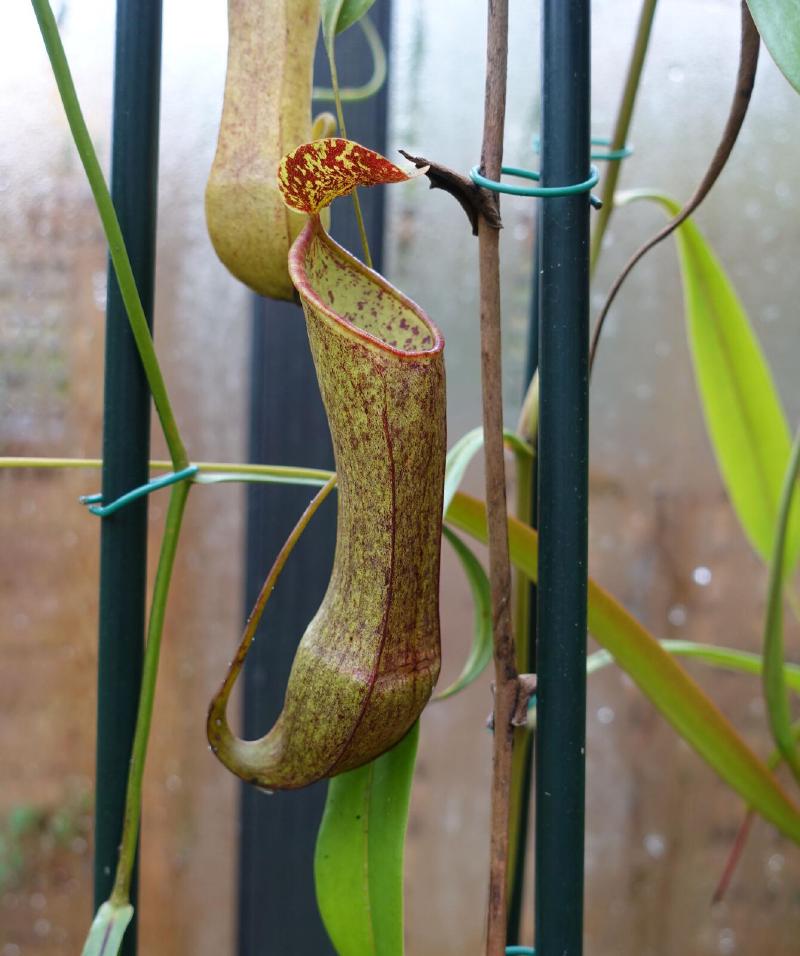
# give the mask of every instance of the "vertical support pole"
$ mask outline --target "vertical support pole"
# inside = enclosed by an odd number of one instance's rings
[[[128,771],[140,687],[146,604],[147,497],[102,520],[101,536],[94,886],[95,907],[109,897],[117,863]],[[117,0],[111,191],[146,315],[152,323],[154,281],[162,15],[161,0]],[[148,480],[150,395],[113,271],[109,266],[106,326],[102,492],[106,502]],[[137,947],[135,921],[126,933],[121,952],[125,956],[134,956]]]
[[[249,785],[242,785],[239,878],[238,956],[281,956],[295,953],[334,954],[318,913],[313,880],[313,853],[328,784],[322,782],[300,791],[266,796]],[[251,461],[333,467],[332,449],[300,307],[291,303],[273,302],[254,297],[249,453]],[[255,737],[265,733],[279,713],[286,681],[298,642],[324,594],[332,566],[336,526],[335,497],[331,495],[297,545],[281,576],[244,672],[244,736]],[[249,485],[247,495],[247,517],[245,614],[249,611],[274,558],[310,497],[308,488]],[[385,154],[388,92],[385,86],[374,98],[344,106],[350,137]],[[370,75],[371,58],[360,30],[356,26],[337,38],[337,64],[341,84],[357,85]],[[360,190],[360,198],[375,268],[382,268],[385,189]],[[358,256],[363,254],[350,199],[342,199],[332,209],[332,236]],[[377,0],[370,14],[388,53],[392,0]],[[319,46],[314,76],[319,86],[327,83],[327,59]],[[318,103],[315,109],[332,108],[330,103]]]
[[[540,343],[541,405],[539,455],[539,584],[538,593],[536,819],[536,944],[538,956],[578,956],[582,953],[584,832],[588,458],[588,281],[589,195],[547,198],[542,203],[540,298]],[[542,184],[551,187],[584,181],[589,176],[590,84],[590,0],[544,0],[542,40]]]

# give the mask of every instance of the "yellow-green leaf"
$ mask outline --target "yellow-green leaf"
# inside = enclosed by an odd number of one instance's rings
[[[725,486],[741,525],[755,550],[766,563],[771,560],[783,477],[790,457],[791,439],[788,424],[768,364],[735,289],[704,237],[690,219],[675,232],[683,280],[687,333],[707,429]],[[788,532],[784,574],[791,572],[800,554],[800,512],[794,511]],[[680,211],[677,202],[651,191],[635,191],[619,197],[622,203],[646,198],[659,204],[671,218]]]
[[[608,651],[676,730],[721,777],[763,816],[794,841],[800,843],[800,810],[787,795],[765,765],[752,751],[730,723],[702,690],[664,649],[654,637],[607,592],[590,579],[588,598],[588,628],[597,641]],[[538,573],[538,539],[535,531],[509,516],[509,543],[512,562],[534,583]],[[485,504],[459,491],[454,497],[446,516],[448,522],[483,542],[487,539]]]
[[[460,486],[467,468],[477,453],[483,446],[483,428],[479,426],[462,435],[447,453],[446,462],[443,511],[446,512],[453,497]],[[532,446],[509,429],[504,429],[504,441],[507,447],[511,449],[517,458],[531,458],[533,454]]]
[[[435,700],[445,700],[464,689],[477,679],[492,659],[493,648],[492,635],[491,595],[490,584],[483,566],[468,546],[447,527],[443,527],[443,534],[453,548],[461,563],[470,586],[474,609],[474,635],[469,655],[459,676],[450,686],[436,695]]]
[[[784,559],[787,532],[800,465],[800,434],[799,430],[794,446],[782,489],[773,558],[771,563],[763,648],[764,662],[763,683],[771,730],[779,751],[800,784],[800,763],[792,727],[784,663],[783,621]]]
[[[314,867],[317,899],[324,925],[339,956],[403,956],[403,853],[412,780],[416,757],[419,729],[418,721],[405,737],[389,751],[365,766],[335,777],[330,781],[325,809],[317,841]]]
[[[693,641],[666,639],[661,639],[658,644],[671,655],[696,659],[705,664],[730,671],[759,676],[764,672],[764,662],[761,655],[728,647]],[[608,651],[600,649],[587,657],[587,674],[591,674],[613,663],[614,659]],[[800,694],[800,666],[790,663],[782,665],[786,686]]]

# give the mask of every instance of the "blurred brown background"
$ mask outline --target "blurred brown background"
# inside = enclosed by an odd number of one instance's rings
[[[78,952],[90,917],[98,523],[76,503],[79,495],[99,488],[97,472],[0,473],[0,956],[58,956]],[[673,250],[665,246],[640,267],[616,306],[593,381],[591,571],[657,634],[755,649],[759,642],[766,576],[738,530],[705,438],[683,334],[680,289]],[[769,826],[758,821],[725,904],[708,904],[742,814],[741,802],[681,743],[627,679],[611,668],[590,679],[588,740],[586,951],[591,956],[666,956],[798,951],[800,935],[800,853]],[[30,9],[12,5],[0,44],[0,454],[87,457],[99,455],[105,254],[99,224],[66,128]],[[193,491],[169,611],[145,793],[140,951],[160,956],[233,953],[236,817],[234,784],[206,750],[204,709],[237,640],[242,612],[242,491],[229,485]],[[213,151],[224,75],[224,4],[166,3],[156,337],[182,428],[195,459],[241,460],[245,448],[249,318],[246,295],[215,260],[203,228],[202,191]],[[765,55],[741,144],[699,220],[735,282],[772,365],[791,421],[799,418],[796,251],[800,237],[797,167],[800,102]],[[489,742],[482,726],[490,704],[487,676],[460,697],[425,713],[407,853],[408,953],[413,956],[477,953],[482,933],[487,849]],[[660,8],[632,135],[638,153],[626,165],[622,186],[656,185],[680,199],[693,191],[721,129],[735,74],[739,5],[733,0],[674,0]],[[395,3],[391,148],[403,146],[464,169],[475,163],[480,137],[484,12],[478,0],[453,4]],[[416,183],[389,192],[388,276],[437,320],[447,339],[451,442],[478,421],[475,246],[453,201]],[[113,6],[96,0],[72,0],[65,5],[64,37],[91,130],[104,157],[108,154]],[[504,200],[505,313],[507,421],[516,421],[529,293],[533,209],[525,200]],[[507,163],[536,165],[528,145],[538,123],[537,8],[513,0]],[[617,0],[596,0],[594,133],[609,133],[639,5]],[[770,750],[758,680],[690,667],[759,753]],[[472,635],[466,585],[448,553],[443,574],[444,682],[459,671]],[[598,303],[622,261],[661,222],[654,210],[633,207],[616,215],[596,283]],[[165,501],[155,495],[150,504],[152,554],[157,546]],[[797,627],[789,625],[786,647],[797,658]]]

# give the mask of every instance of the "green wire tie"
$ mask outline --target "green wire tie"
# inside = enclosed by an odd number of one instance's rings
[[[192,477],[199,472],[198,465],[191,465],[186,468],[177,472],[168,473],[152,480],[146,484],[127,492],[107,505],[101,505],[103,499],[101,493],[83,496],[79,498],[80,504],[89,505],[88,509],[92,514],[102,517],[110,516],[132,502],[148,495],[152,492]]]
[[[594,151],[590,153],[590,158],[594,160],[603,161],[620,161],[625,159],[632,155],[634,151],[633,146],[625,145],[618,149],[610,149],[611,145],[611,139],[607,137],[591,137],[591,144],[609,148],[604,152],[600,152]]]
[[[570,196],[588,192],[599,182],[599,172],[596,166],[590,165],[590,177],[582,182],[564,186],[548,187],[539,186],[534,187],[507,185],[489,179],[479,174],[479,168],[476,164],[469,173],[471,179],[475,184],[499,193],[520,196],[545,198]],[[501,170],[502,174],[513,176],[529,180],[540,181],[540,172],[502,165]],[[590,193],[590,201],[593,207],[599,209],[602,205],[602,200]]]
[[[532,947],[513,945],[515,946],[507,946],[505,952],[507,956],[535,956],[535,949]]]
[[[592,151],[590,154],[590,159],[598,161],[620,161],[626,159],[634,153],[634,149],[632,145],[625,145],[618,149],[610,149],[611,143],[611,139],[607,137],[592,137],[590,141],[593,146],[600,146],[608,148],[604,151]],[[532,147],[535,152],[540,152],[540,148],[541,142],[539,137],[535,136],[532,140]]]

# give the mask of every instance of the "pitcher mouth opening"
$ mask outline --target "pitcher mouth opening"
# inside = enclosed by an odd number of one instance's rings
[[[355,338],[376,346],[401,358],[422,359],[438,355],[444,347],[443,335],[420,307],[394,287],[387,280],[352,256],[328,235],[317,216],[311,216],[289,251],[289,274],[301,297],[307,299],[317,309]]]

